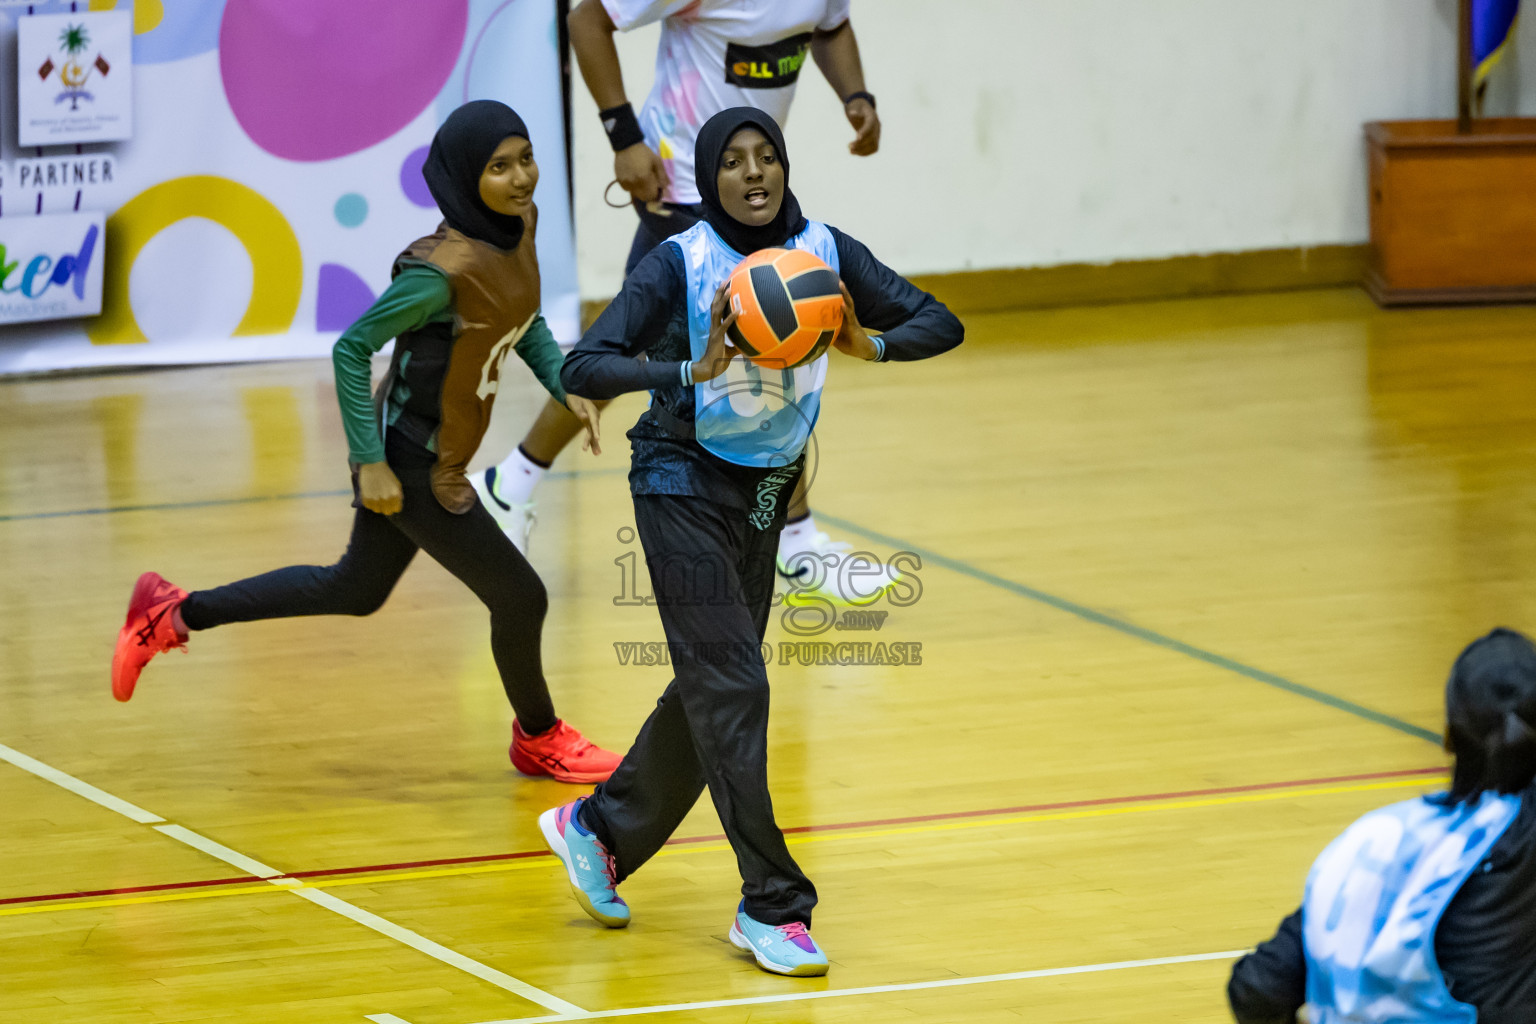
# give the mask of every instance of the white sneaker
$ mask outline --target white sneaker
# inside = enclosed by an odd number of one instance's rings
[[[849,543],[834,541],[828,534],[818,531],[806,542],[801,543],[798,550],[791,551],[781,542],[777,558],[778,573],[790,584],[784,600],[789,604],[803,604],[812,599],[826,600],[836,605],[860,607],[872,604],[892,588],[901,577],[899,571],[878,562],[854,571],[844,571],[847,554],[853,549]],[[819,573],[821,577],[820,586],[812,587],[807,585]],[[821,563],[819,571],[811,562],[812,557]]]
[[[529,536],[536,521],[535,502],[517,503],[507,503],[498,496],[495,487],[497,470],[494,466],[471,476],[471,482],[484,507],[490,512],[497,524],[525,557],[528,551]]]

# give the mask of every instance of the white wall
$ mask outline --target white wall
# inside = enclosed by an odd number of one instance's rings
[[[877,95],[884,126],[881,153],[861,160],[846,153],[851,132],[828,85],[808,61],[787,131],[794,188],[807,214],[850,231],[896,268],[909,273],[1159,257],[1179,254],[1363,241],[1368,236],[1362,122],[1378,119],[1455,116],[1455,1],[1440,0],[856,0],[852,9],[870,90]],[[612,157],[589,97],[578,79],[574,106],[579,271],[584,298],[609,297],[618,287],[635,221],[633,212],[603,207],[602,188],[612,177]],[[657,26],[618,36],[627,89],[637,107],[651,84]],[[1536,113],[1536,70],[1521,80],[1518,56],[1505,62],[1490,90],[1487,113]],[[1536,16],[1528,13],[1519,32],[1527,69],[1536,69]]]

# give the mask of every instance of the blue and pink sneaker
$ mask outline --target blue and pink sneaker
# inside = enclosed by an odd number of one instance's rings
[[[586,797],[543,812],[539,818],[539,825],[549,848],[565,866],[573,895],[588,915],[610,928],[624,928],[630,923],[630,911],[625,901],[616,894],[614,859],[595,835],[579,823],[577,812]]]
[[[765,971],[786,976],[806,977],[826,975],[829,965],[825,954],[812,938],[804,924],[796,922],[780,926],[772,926],[756,921],[744,911],[744,901],[739,907],[729,933],[729,939],[736,948],[751,951],[760,967]]]

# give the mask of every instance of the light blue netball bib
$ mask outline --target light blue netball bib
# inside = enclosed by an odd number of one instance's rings
[[[1443,804],[1421,798],[1382,808],[1363,816],[1322,852],[1309,874],[1303,908],[1303,931],[1307,968],[1307,1006],[1314,1024],[1474,1024],[1477,1010],[1452,998],[1434,954],[1434,932],[1448,904],[1519,813],[1519,797],[1485,793],[1477,804]]]
[[[728,370],[713,380],[694,384],[696,439],[714,455],[735,464],[764,468],[784,466],[794,462],[804,450],[819,414],[820,393],[826,376],[827,358],[825,354],[807,364],[790,370],[761,368],[741,355],[731,360]],[[701,359],[707,345],[711,307],[715,292],[744,257],[727,246],[709,224],[703,221],[667,241],[681,251],[686,272],[691,357]],[[834,239],[826,225],[812,221],[784,247],[807,250],[839,272],[839,262]]]

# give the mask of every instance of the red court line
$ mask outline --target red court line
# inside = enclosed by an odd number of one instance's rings
[[[483,862],[521,859],[550,855],[547,850],[391,863],[385,864],[291,872],[265,879],[249,875],[205,880],[152,884],[139,886],[20,897],[0,898],[0,905],[74,898],[119,895],[273,881],[289,878],[300,879]]]
[[[1222,795],[1382,779],[1446,774],[1445,766],[1430,767],[1190,790],[1036,804],[784,828],[785,835],[852,830],[874,827],[1019,814]],[[153,884],[140,886],[0,898],[0,905],[178,890],[291,879],[305,879],[476,863],[487,863],[552,856],[546,849],[291,872],[267,880],[251,875],[206,880]],[[671,846],[716,842],[728,838],[722,834],[674,838],[664,845]]]
[[[61,893],[14,897],[0,899],[0,905],[25,903],[78,898],[117,895],[219,886],[263,881],[255,875],[204,880],[154,884],[132,887],[92,890],[80,890]]]
[[[856,822],[801,826],[782,829],[785,834],[857,829],[861,828],[1047,811],[1253,792],[1344,782],[1355,782],[1420,775],[1446,774],[1447,768],[1433,767],[1310,779],[1117,797],[1113,797],[980,810],[951,812]],[[671,840],[671,843],[702,842],[703,838]],[[720,836],[709,839],[724,839]]]

